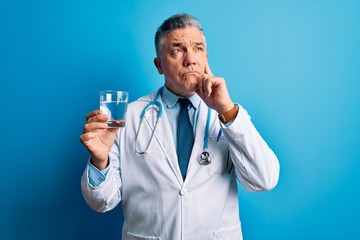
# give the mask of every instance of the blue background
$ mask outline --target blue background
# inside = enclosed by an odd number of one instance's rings
[[[359,215],[360,151],[359,143],[360,131],[360,2],[355,0],[297,0],[181,1],[131,0],[127,1],[65,0],[1,0],[0,5],[0,47],[1,139],[0,150],[1,156],[0,239],[120,239],[122,219],[121,207],[105,214],[94,213],[85,203],[80,192],[80,179],[89,155],[79,141],[86,113],[98,107],[98,91],[106,89],[119,89],[129,91],[131,101],[158,88],[163,82],[163,77],[158,74],[153,64],[155,53],[153,42],[154,33],[163,20],[177,12],[187,12],[202,20],[208,44],[210,66],[214,73],[225,78],[234,101],[241,103],[249,112],[256,127],[276,153],[281,163],[281,176],[277,188],[267,193],[250,193],[240,189],[239,197],[244,238],[253,240],[270,239],[360,239]]]

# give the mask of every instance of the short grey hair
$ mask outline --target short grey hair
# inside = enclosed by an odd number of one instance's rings
[[[172,16],[164,21],[161,26],[157,29],[157,31],[155,35],[155,47],[157,56],[159,56],[161,48],[166,36],[172,31],[177,29],[181,29],[187,27],[193,27],[197,28],[203,35],[203,30],[202,30],[200,21],[194,17],[188,14],[183,13],[181,14],[177,14]]]

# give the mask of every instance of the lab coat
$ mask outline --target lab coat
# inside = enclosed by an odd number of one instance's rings
[[[212,110],[209,137],[209,150],[214,156],[213,162],[205,166],[199,164],[198,160],[203,148],[208,108],[205,103],[201,100],[194,144],[189,163],[185,181],[183,181],[178,163],[175,145],[165,110],[156,128],[154,137],[151,142],[147,154],[136,154],[135,149],[135,139],[140,120],[140,115],[146,105],[155,98],[156,91],[129,104],[127,113],[126,126],[119,130],[109,155],[110,167],[105,180],[100,186],[94,187],[89,183],[87,166],[82,178],[82,191],[87,204],[96,211],[103,212],[113,209],[121,201],[124,217],[122,240],[136,239],[197,240],[217,239],[236,240],[242,240],[241,222],[239,218],[238,195],[236,180],[237,178],[244,188],[250,191],[262,191],[272,189],[277,183],[279,175],[279,164],[276,156],[259,134],[251,122],[248,113],[240,106],[238,115],[230,127],[224,126],[219,120],[216,112]],[[157,111],[150,110],[146,114],[141,127],[137,145],[138,149],[144,149],[148,143],[156,121]],[[224,132],[218,140],[218,134],[221,127]]]

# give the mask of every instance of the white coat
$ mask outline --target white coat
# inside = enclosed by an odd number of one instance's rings
[[[146,105],[154,99],[155,92],[129,104],[127,114],[126,127],[119,130],[115,142],[109,155],[110,167],[105,180],[101,185],[95,188],[88,182],[88,169],[86,169],[82,178],[82,189],[84,197],[90,207],[99,212],[104,212],[112,209],[121,201],[125,219],[123,227],[122,240],[134,239],[199,240],[215,239],[242,240],[241,223],[239,218],[238,197],[236,178],[240,181],[244,188],[251,191],[262,191],[271,189],[277,184],[279,173],[279,164],[276,156],[259,134],[251,122],[248,113],[240,106],[238,115],[234,122],[229,127],[225,127],[219,120],[216,112],[212,111],[209,139],[209,150],[215,155],[212,163],[206,166],[200,165],[198,161],[200,154],[203,150],[204,136],[208,107],[201,101],[194,143],[185,180],[183,181],[178,163],[174,141],[165,111],[159,122],[147,154],[136,154],[135,149],[135,137],[139,124],[140,115]],[[146,115],[141,127],[141,134],[138,141],[138,146],[144,148],[148,141],[156,120],[156,111],[149,110]],[[223,134],[217,142],[217,138],[220,128],[223,128]]]

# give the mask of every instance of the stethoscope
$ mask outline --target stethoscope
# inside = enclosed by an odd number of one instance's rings
[[[151,102],[147,104],[141,113],[140,118],[139,126],[136,133],[135,140],[135,150],[137,154],[147,154],[150,144],[154,136],[158,123],[162,116],[163,112],[163,108],[161,103],[158,99],[162,92],[163,88],[162,86],[158,91],[154,98]],[[145,115],[149,110],[153,110],[157,112],[156,120],[154,128],[152,131],[148,144],[146,146],[144,151],[142,151],[138,150],[138,139],[142,123],[145,116]],[[208,108],[208,112],[205,130],[204,139],[203,150],[199,157],[199,161],[198,159],[200,165],[208,165],[213,161],[214,157],[214,155],[208,150],[209,138],[209,134],[211,115],[211,110],[212,109]],[[218,136],[218,140],[219,139],[221,135],[221,131],[220,131]]]

